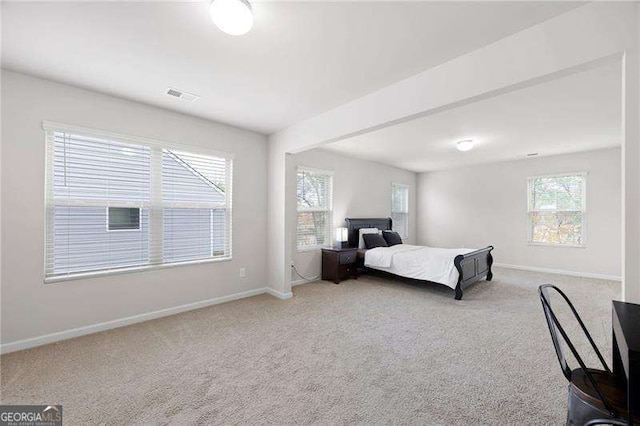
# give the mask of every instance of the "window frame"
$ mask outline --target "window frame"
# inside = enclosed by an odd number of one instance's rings
[[[106,206],[106,232],[120,232],[124,231],[129,232],[142,231],[143,224],[142,217],[143,217],[142,212],[142,207],[122,207]],[[114,229],[110,229],[110,222],[111,214],[110,209],[115,208],[138,209],[138,228],[128,228]]]
[[[580,172],[572,172],[552,174],[531,176],[527,178],[527,240],[529,246],[565,248],[587,248],[587,182],[588,172],[582,171]],[[532,207],[532,192],[534,180],[542,178],[560,178],[568,176],[580,176],[582,179],[582,210],[534,210]],[[564,212],[581,212],[581,244],[558,244],[546,242],[539,242],[533,241],[533,213],[540,213],[543,212],[551,213]]]
[[[219,151],[206,148],[161,140],[121,134],[109,131],[88,128],[44,120],[42,125],[45,147],[45,198],[44,203],[45,225],[44,242],[45,246],[43,275],[45,284],[104,276],[115,275],[199,264],[212,263],[231,261],[233,257],[233,184],[234,154]],[[48,210],[56,205],[53,200],[54,168],[52,163],[54,150],[50,145],[49,136],[51,132],[75,133],[83,136],[108,139],[117,142],[146,146],[162,155],[162,150],[173,150],[221,158],[228,162],[226,179],[229,184],[225,208],[229,212],[226,216],[226,225],[228,232],[228,244],[229,252],[227,256],[162,263],[162,249],[153,256],[152,240],[157,239],[162,241],[164,233],[164,226],[157,227],[157,220],[162,221],[163,209],[167,203],[153,197],[148,207],[155,207],[155,218],[149,212],[149,233],[150,243],[148,264],[117,268],[77,272],[61,275],[50,275],[47,269],[48,243],[48,235],[50,226]],[[106,228],[108,232],[118,232],[122,230],[108,230],[108,211]],[[157,169],[151,163],[151,173],[158,173]],[[154,184],[162,186],[162,177]],[[140,231],[142,227],[142,212],[141,210],[140,225]],[[131,229],[125,231],[134,232],[138,230]],[[154,186],[153,176],[150,185]],[[139,207],[137,203],[131,207]],[[124,205],[114,207],[129,207]],[[155,219],[156,225],[152,225]],[[158,264],[158,254],[160,260]],[[81,201],[77,204],[82,205]]]
[[[300,253],[320,250],[325,247],[329,247],[333,245],[333,193],[335,173],[332,171],[309,167],[303,166],[297,166],[295,175],[296,177],[296,182],[295,186],[296,190],[296,217],[295,240],[296,252]],[[329,210],[301,210],[298,208],[297,197],[297,178],[300,171],[312,173],[322,174],[330,177],[331,190],[330,193],[331,195],[328,201],[329,206]],[[299,217],[301,212],[313,212],[313,211],[329,213],[328,214],[327,224],[325,226],[325,244],[320,244],[305,246],[299,246],[298,241],[298,230]]]
[[[400,183],[392,182],[391,185],[391,210],[392,226],[393,230],[399,234],[402,239],[405,239],[409,238],[409,201],[410,185]],[[405,207],[406,211],[394,211],[394,199],[396,187],[402,189],[406,191],[406,205]],[[405,223],[405,229],[403,230],[404,234],[396,229],[395,230],[395,225],[397,221],[394,218],[394,213],[399,213],[404,214],[406,218]]]

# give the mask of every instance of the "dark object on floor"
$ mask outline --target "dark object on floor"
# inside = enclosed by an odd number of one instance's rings
[[[640,305],[626,302],[612,301],[612,307],[613,373],[616,380],[626,384],[627,405],[629,410],[628,423],[634,423],[633,419],[640,416]]]
[[[608,419],[595,419],[587,422],[584,426],[608,425],[619,426],[626,426],[627,422],[622,421],[618,420]]]
[[[357,249],[353,248],[341,248],[334,247],[330,248],[322,248],[322,279],[332,281],[336,284],[339,284],[342,279],[352,278],[357,279],[357,269],[356,265],[357,253]]]
[[[494,248],[492,245],[469,253],[456,256],[454,260],[454,264],[459,274],[457,285],[455,289],[455,300],[461,300],[463,295],[463,290],[470,285],[486,277],[486,281],[492,281],[493,275],[491,268],[493,263],[493,257],[491,252]]]
[[[567,425],[584,425],[593,420],[607,418],[621,422],[627,418],[626,396],[624,384],[616,380],[573,305],[565,294],[558,288],[548,283],[539,287],[539,295],[550,332],[555,351],[564,375],[569,382],[568,395]],[[549,296],[549,290],[554,290],[561,296],[568,305],[602,365],[603,370],[587,368],[582,358],[568,336],[551,307]],[[581,367],[572,370],[569,366],[564,351],[567,346]]]
[[[470,285],[486,277],[486,281],[491,281],[493,277],[492,269],[493,259],[491,252],[494,246],[487,246],[487,247],[462,255],[455,256],[454,265],[458,272],[458,280],[455,290],[455,300],[461,300],[463,296],[463,290]],[[348,241],[350,247],[358,248],[360,235],[359,230],[365,228],[376,228],[383,231],[387,231],[392,230],[392,218],[346,218],[345,220],[348,230]],[[364,265],[364,252],[360,252],[357,267],[378,271],[372,268],[366,268]],[[421,283],[430,282],[411,278],[402,277],[402,278]],[[384,272],[391,275],[400,276],[392,274]]]

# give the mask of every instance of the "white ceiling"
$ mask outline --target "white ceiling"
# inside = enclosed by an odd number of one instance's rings
[[[268,2],[254,4],[255,26],[247,36],[235,37],[223,34],[208,19],[208,2],[100,2],[60,3],[4,2],[2,9],[2,67],[32,74],[187,113],[269,133],[320,113],[555,16],[579,5],[571,2]],[[165,97],[164,90],[169,86],[200,95],[201,100],[191,103]]]
[[[562,154],[617,146],[621,146],[621,63],[615,63],[502,95],[351,138],[328,145],[322,148],[350,156],[388,164],[411,171],[421,172],[466,166],[475,164],[526,158],[527,153],[537,153],[541,156]],[[474,149],[467,152],[457,151],[456,141],[474,139]]]

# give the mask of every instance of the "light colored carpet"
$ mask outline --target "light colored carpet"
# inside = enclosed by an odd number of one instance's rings
[[[339,424],[562,424],[565,418],[566,383],[557,364],[536,291],[538,284],[552,281],[567,291],[609,360],[611,299],[620,297],[620,283],[523,272],[496,268],[494,282],[481,281],[468,289],[462,302],[453,301],[452,291],[436,285],[417,286],[376,277],[366,277],[336,285],[323,281],[294,288],[294,298],[285,302],[263,295],[7,355],[1,357],[2,403],[61,403],[67,424],[295,424],[306,423]]]

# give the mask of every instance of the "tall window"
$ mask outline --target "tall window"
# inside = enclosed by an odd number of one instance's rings
[[[392,183],[391,215],[393,230],[399,233],[402,238],[408,238],[408,207],[409,187],[406,185]]]
[[[95,273],[126,268],[137,268],[179,262],[231,257],[231,190],[232,160],[227,158],[183,152],[141,141],[90,135],[83,132],[71,132],[47,129],[46,251],[45,276],[51,280],[76,274]]]
[[[329,172],[299,167],[297,171],[297,249],[303,251],[330,245],[332,241],[332,231],[333,174]]]
[[[535,244],[542,244],[580,247],[585,245],[586,172],[559,175],[535,177],[528,179],[528,199],[530,243]]]

